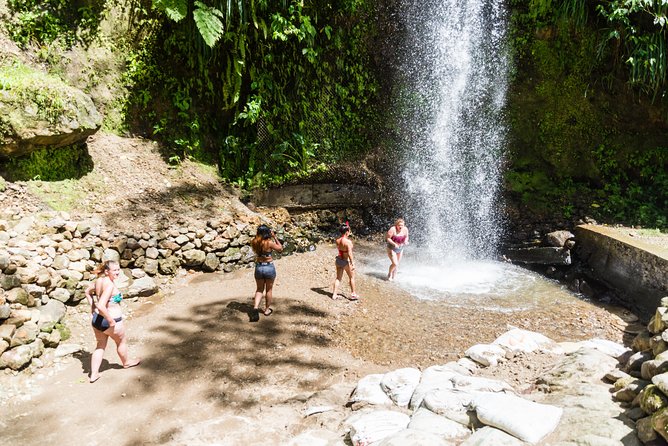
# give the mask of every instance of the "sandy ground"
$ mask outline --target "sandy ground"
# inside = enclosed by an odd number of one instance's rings
[[[378,373],[404,366],[425,367],[461,357],[464,350],[477,342],[488,342],[506,330],[508,324],[539,331],[556,340],[572,340],[602,337],[620,341],[624,335],[620,317],[599,306],[579,300],[555,315],[554,309],[505,314],[444,307],[436,303],[419,302],[392,284],[374,277],[359,275],[358,282],[362,301],[330,300],[328,289],[334,274],[334,246],[325,244],[312,252],[277,259],[278,277],[275,292],[275,312],[256,323],[248,322],[254,285],[251,268],[229,273],[189,273],[174,280],[161,295],[126,303],[131,352],[144,358],[140,367],[123,370],[110,344],[99,382],[88,384],[90,354],[84,351],[58,366],[50,366],[29,378],[6,373],[0,376],[0,388],[21,388],[22,397],[2,402],[5,406],[0,417],[0,445],[84,444],[88,445],[193,444],[187,438],[211,438],[235,429],[205,434],[207,421],[227,415],[238,415],[255,420],[243,438],[228,444],[279,444],[314,423],[302,415],[310,395],[330,388],[329,404],[333,401],[342,408],[358,379],[370,373]],[[550,367],[554,358],[542,354],[509,361],[493,373],[522,391],[532,384],[538,374]],[[93,346],[93,335],[82,307],[80,314],[71,317],[72,341],[81,340],[89,352]]]

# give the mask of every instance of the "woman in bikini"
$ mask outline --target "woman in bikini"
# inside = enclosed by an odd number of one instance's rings
[[[339,227],[340,237],[335,241],[338,249],[338,254],[335,260],[336,272],[336,278],[333,285],[332,299],[338,299],[338,289],[343,276],[343,272],[345,271],[349,278],[351,293],[349,300],[358,300],[359,298],[355,290],[355,269],[353,257],[353,244],[349,237],[351,233],[350,228],[347,224],[344,224]]]
[[[255,271],[254,276],[256,283],[256,290],[254,298],[254,307],[251,316],[251,321],[255,322],[259,320],[259,306],[264,293],[265,298],[265,308],[263,313],[266,317],[273,313],[271,306],[273,295],[273,287],[276,276],[276,270],[273,262],[272,251],[282,251],[283,247],[276,237],[275,233],[267,225],[259,225],[256,235],[251,242],[251,246],[256,256]]]
[[[387,280],[391,281],[395,280],[399,264],[401,260],[404,246],[408,244],[409,235],[408,230],[403,219],[399,218],[395,222],[393,226],[389,229],[386,235],[387,251],[388,256],[391,260],[391,264],[388,271]]]
[[[90,382],[93,383],[99,379],[99,371],[109,337],[116,343],[118,355],[124,368],[134,367],[140,364],[140,359],[131,359],[128,354],[128,348],[125,329],[120,304],[122,296],[114,282],[120,276],[120,266],[116,261],[107,260],[101,264],[93,271],[97,278],[89,285],[85,291],[86,298],[91,305],[92,327],[96,340],[96,347],[91,357],[91,363]]]

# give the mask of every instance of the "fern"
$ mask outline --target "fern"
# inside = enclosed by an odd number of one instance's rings
[[[222,36],[224,31],[224,27],[222,21],[219,19],[224,18],[223,12],[214,7],[210,7],[198,1],[195,1],[196,8],[193,12],[193,18],[200,33],[205,42],[209,47],[213,47]]]
[[[188,0],[153,0],[153,8],[162,11],[173,21],[178,22],[185,18],[187,14],[188,10]]]

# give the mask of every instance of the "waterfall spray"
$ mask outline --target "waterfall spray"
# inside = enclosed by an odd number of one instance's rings
[[[490,258],[494,256],[502,231],[499,213],[499,187],[505,135],[502,113],[507,89],[508,61],[506,46],[506,16],[502,0],[405,0],[402,15],[405,19],[406,36],[400,76],[403,89],[400,95],[400,124],[405,154],[403,177],[406,194],[404,215],[411,227],[413,238],[421,241],[427,254],[433,248],[432,256],[462,259]]]

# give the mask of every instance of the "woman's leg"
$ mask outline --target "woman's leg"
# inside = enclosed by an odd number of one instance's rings
[[[256,281],[256,290],[254,298],[254,304],[253,306],[255,310],[259,309],[259,307],[265,288],[266,281],[263,277],[263,279],[255,279]]]
[[[95,335],[96,341],[96,346],[94,351],[91,357],[91,362],[90,383],[95,382],[99,377],[99,372],[108,340],[108,336],[102,332],[96,329],[93,329]]]
[[[117,346],[117,353],[121,361],[122,365],[126,368],[132,367],[140,363],[140,359],[130,359],[128,353],[128,349],[126,332],[125,327],[123,321],[117,323],[113,328],[113,332],[109,336],[113,339]]]
[[[273,300],[273,288],[274,280],[266,280],[265,283],[265,290],[266,288],[265,297],[265,309],[264,314],[267,315],[271,313],[269,312],[271,304]]]
[[[355,298],[357,297],[355,286],[355,272],[351,267],[350,265],[347,265],[345,269],[346,273],[348,274],[352,297]]]
[[[392,274],[392,279],[395,279],[398,271],[398,267],[401,261],[402,255],[403,255],[403,251],[402,251],[398,253],[395,253],[396,260]]]
[[[388,271],[387,279],[391,281],[392,280],[394,279],[395,274],[398,263],[397,259],[397,255],[393,250],[388,248],[387,250],[388,254],[388,256],[391,260],[391,264]]]
[[[338,299],[338,289],[343,275],[344,269],[345,268],[342,268],[337,265],[336,268],[336,276],[335,280],[333,284],[333,288],[332,299]]]

